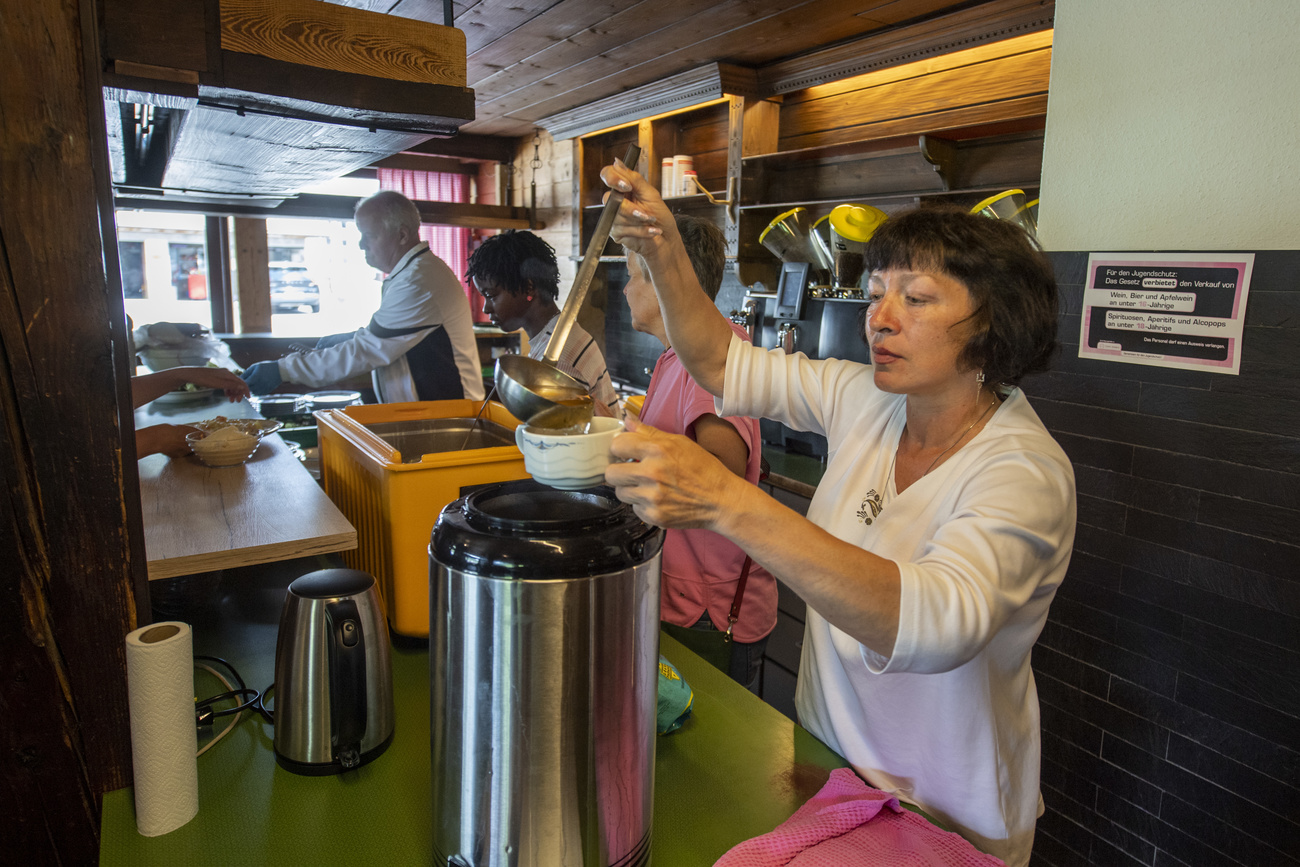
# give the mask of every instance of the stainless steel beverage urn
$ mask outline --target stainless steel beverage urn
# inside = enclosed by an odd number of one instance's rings
[[[644,523],[606,487],[564,492],[526,480],[488,485],[447,505],[434,527],[430,547],[430,648],[432,779],[434,864],[452,867],[601,867],[645,864],[648,860],[652,817],[657,683],[660,558],[664,532]]]
[[[360,766],[384,753],[395,730],[389,634],[372,575],[361,571],[339,568],[319,570],[299,577],[289,585],[280,621],[275,660],[274,750],[279,764],[292,772],[309,775],[334,774]]]

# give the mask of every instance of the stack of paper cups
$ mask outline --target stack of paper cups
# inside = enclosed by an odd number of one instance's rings
[[[674,176],[673,191],[672,196],[682,195],[683,186],[686,178],[686,172],[694,169],[693,157],[686,155],[675,155],[673,158],[673,172]]]
[[[683,174],[682,184],[679,191],[679,195],[694,195],[698,193],[698,188],[696,183],[697,173],[693,170],[686,170]]]
[[[195,816],[198,808],[197,731],[194,702],[192,634],[189,626],[181,622],[161,622],[135,630],[126,636],[126,658],[137,829],[144,837],[160,836],[183,826]]]
[[[676,194],[673,184],[675,183],[674,166],[674,157],[664,157],[661,162],[660,192],[662,197],[667,198]]]

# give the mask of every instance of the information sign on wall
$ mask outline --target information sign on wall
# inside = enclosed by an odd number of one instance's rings
[[[1232,374],[1238,374],[1243,323],[1254,254],[1142,254],[1098,253],[1089,256],[1087,283],[1084,292],[1079,357]]]

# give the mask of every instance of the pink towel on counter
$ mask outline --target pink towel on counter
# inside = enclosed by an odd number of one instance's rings
[[[867,785],[850,768],[835,769],[821,790],[775,830],[736,845],[719,859],[714,867],[850,867],[857,864],[879,867],[1005,867],[1004,861],[980,852],[958,834],[943,831],[919,815],[901,807],[897,798]]]

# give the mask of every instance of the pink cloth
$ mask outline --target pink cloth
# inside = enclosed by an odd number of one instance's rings
[[[1004,862],[977,850],[959,835],[941,830],[921,816],[901,807],[896,797],[866,785],[850,768],[832,770],[829,780],[818,793],[773,831],[738,844],[717,860],[715,867],[850,867],[857,864],[878,867],[1005,867]]]

